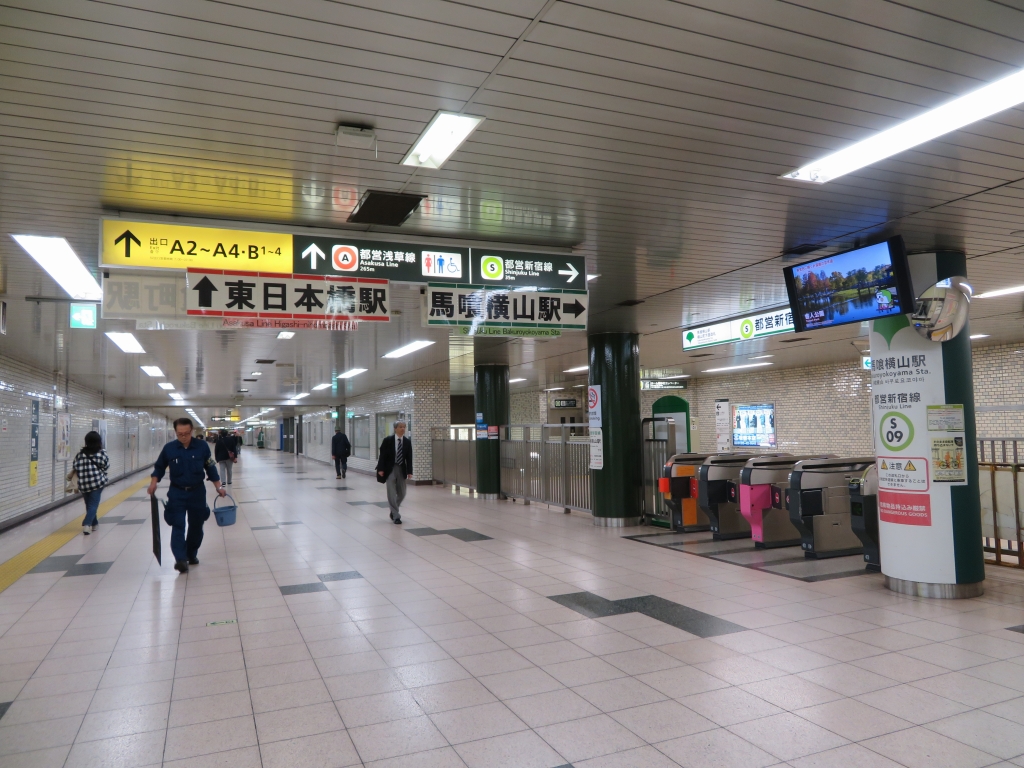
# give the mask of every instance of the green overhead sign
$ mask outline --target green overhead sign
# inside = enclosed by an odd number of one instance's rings
[[[93,303],[72,303],[70,306],[70,328],[75,329],[95,329],[97,326],[98,305]]]

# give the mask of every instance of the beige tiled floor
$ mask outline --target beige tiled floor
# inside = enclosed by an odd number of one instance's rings
[[[236,471],[233,492],[241,507],[237,525],[222,530],[209,523],[199,565],[183,578],[151,558],[148,525],[103,525],[98,536],[76,539],[57,554],[83,554],[82,562],[114,562],[106,575],[63,578],[61,573],[29,574],[0,595],[0,702],[13,702],[0,722],[0,766],[238,767],[509,768],[706,768],[788,766],[807,768],[1024,766],[1024,635],[1005,630],[1024,623],[1024,578],[1016,572],[990,569],[986,597],[969,601],[924,601],[892,595],[871,575],[810,584],[625,540],[620,533],[538,506],[481,501],[440,488],[412,488],[404,508],[405,528],[392,525],[381,507],[348,505],[382,498],[373,478],[351,474],[342,493],[326,466],[276,453],[248,451]],[[547,598],[581,590],[616,599],[652,594],[725,618],[748,630],[705,640],[640,614],[591,620]],[[325,582],[327,590],[282,596],[280,586],[319,583],[318,574],[355,570],[364,578]],[[429,526],[436,529],[469,528],[493,540],[467,543],[446,535],[418,537],[404,529]],[[125,502],[115,514],[144,518],[146,502]],[[24,530],[0,543],[7,557],[28,540]],[[253,530],[287,520],[303,524]]]

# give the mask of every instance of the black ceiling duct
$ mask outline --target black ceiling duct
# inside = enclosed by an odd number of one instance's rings
[[[414,212],[426,195],[400,193],[372,190],[368,190],[363,196],[356,208],[348,218],[348,222],[352,223],[398,227]]]
[[[644,303],[644,300],[634,299],[628,299],[618,303],[618,306],[625,307],[630,307],[638,305]]]

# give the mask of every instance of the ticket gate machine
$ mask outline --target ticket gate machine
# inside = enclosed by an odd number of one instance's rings
[[[817,455],[813,456],[765,457],[750,458],[741,471],[739,483],[739,510],[749,525],[756,549],[796,546],[801,544],[801,534],[793,524],[782,504],[784,490],[788,489],[790,474],[795,463],[802,460],[836,458],[830,455]]]
[[[878,508],[877,504],[878,484],[877,467],[874,463],[858,478],[851,480],[849,487],[852,530],[863,543],[865,565],[866,571],[881,572],[878,524]]]
[[[751,527],[739,510],[739,487],[740,473],[749,460],[756,457],[751,454],[719,454],[708,457],[699,468],[698,479],[698,505],[708,516],[714,540],[724,540],[751,537]],[[789,455],[780,453],[760,454],[764,457],[776,457]]]
[[[663,474],[659,481],[659,489],[662,493],[670,513],[672,530],[679,532],[696,532],[710,530],[711,524],[707,515],[698,504],[698,470],[706,459],[720,454],[694,453],[679,453],[670,457],[663,467]]]
[[[875,463],[875,457],[801,460],[795,464],[790,477],[789,516],[792,523],[801,532],[801,545],[807,558],[823,558],[859,554],[863,553],[863,545],[852,529],[849,490],[850,482]]]

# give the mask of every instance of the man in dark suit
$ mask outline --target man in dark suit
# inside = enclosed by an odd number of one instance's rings
[[[331,456],[335,463],[337,479],[344,478],[347,474],[347,459],[351,452],[351,446],[350,442],[339,424],[337,427],[331,443]]]
[[[390,516],[395,524],[401,524],[400,506],[406,494],[406,480],[412,478],[412,447],[410,439],[405,436],[406,422],[398,420],[394,422],[394,435],[385,437],[380,446],[377,467],[378,482],[386,484],[387,496],[391,511]]]

